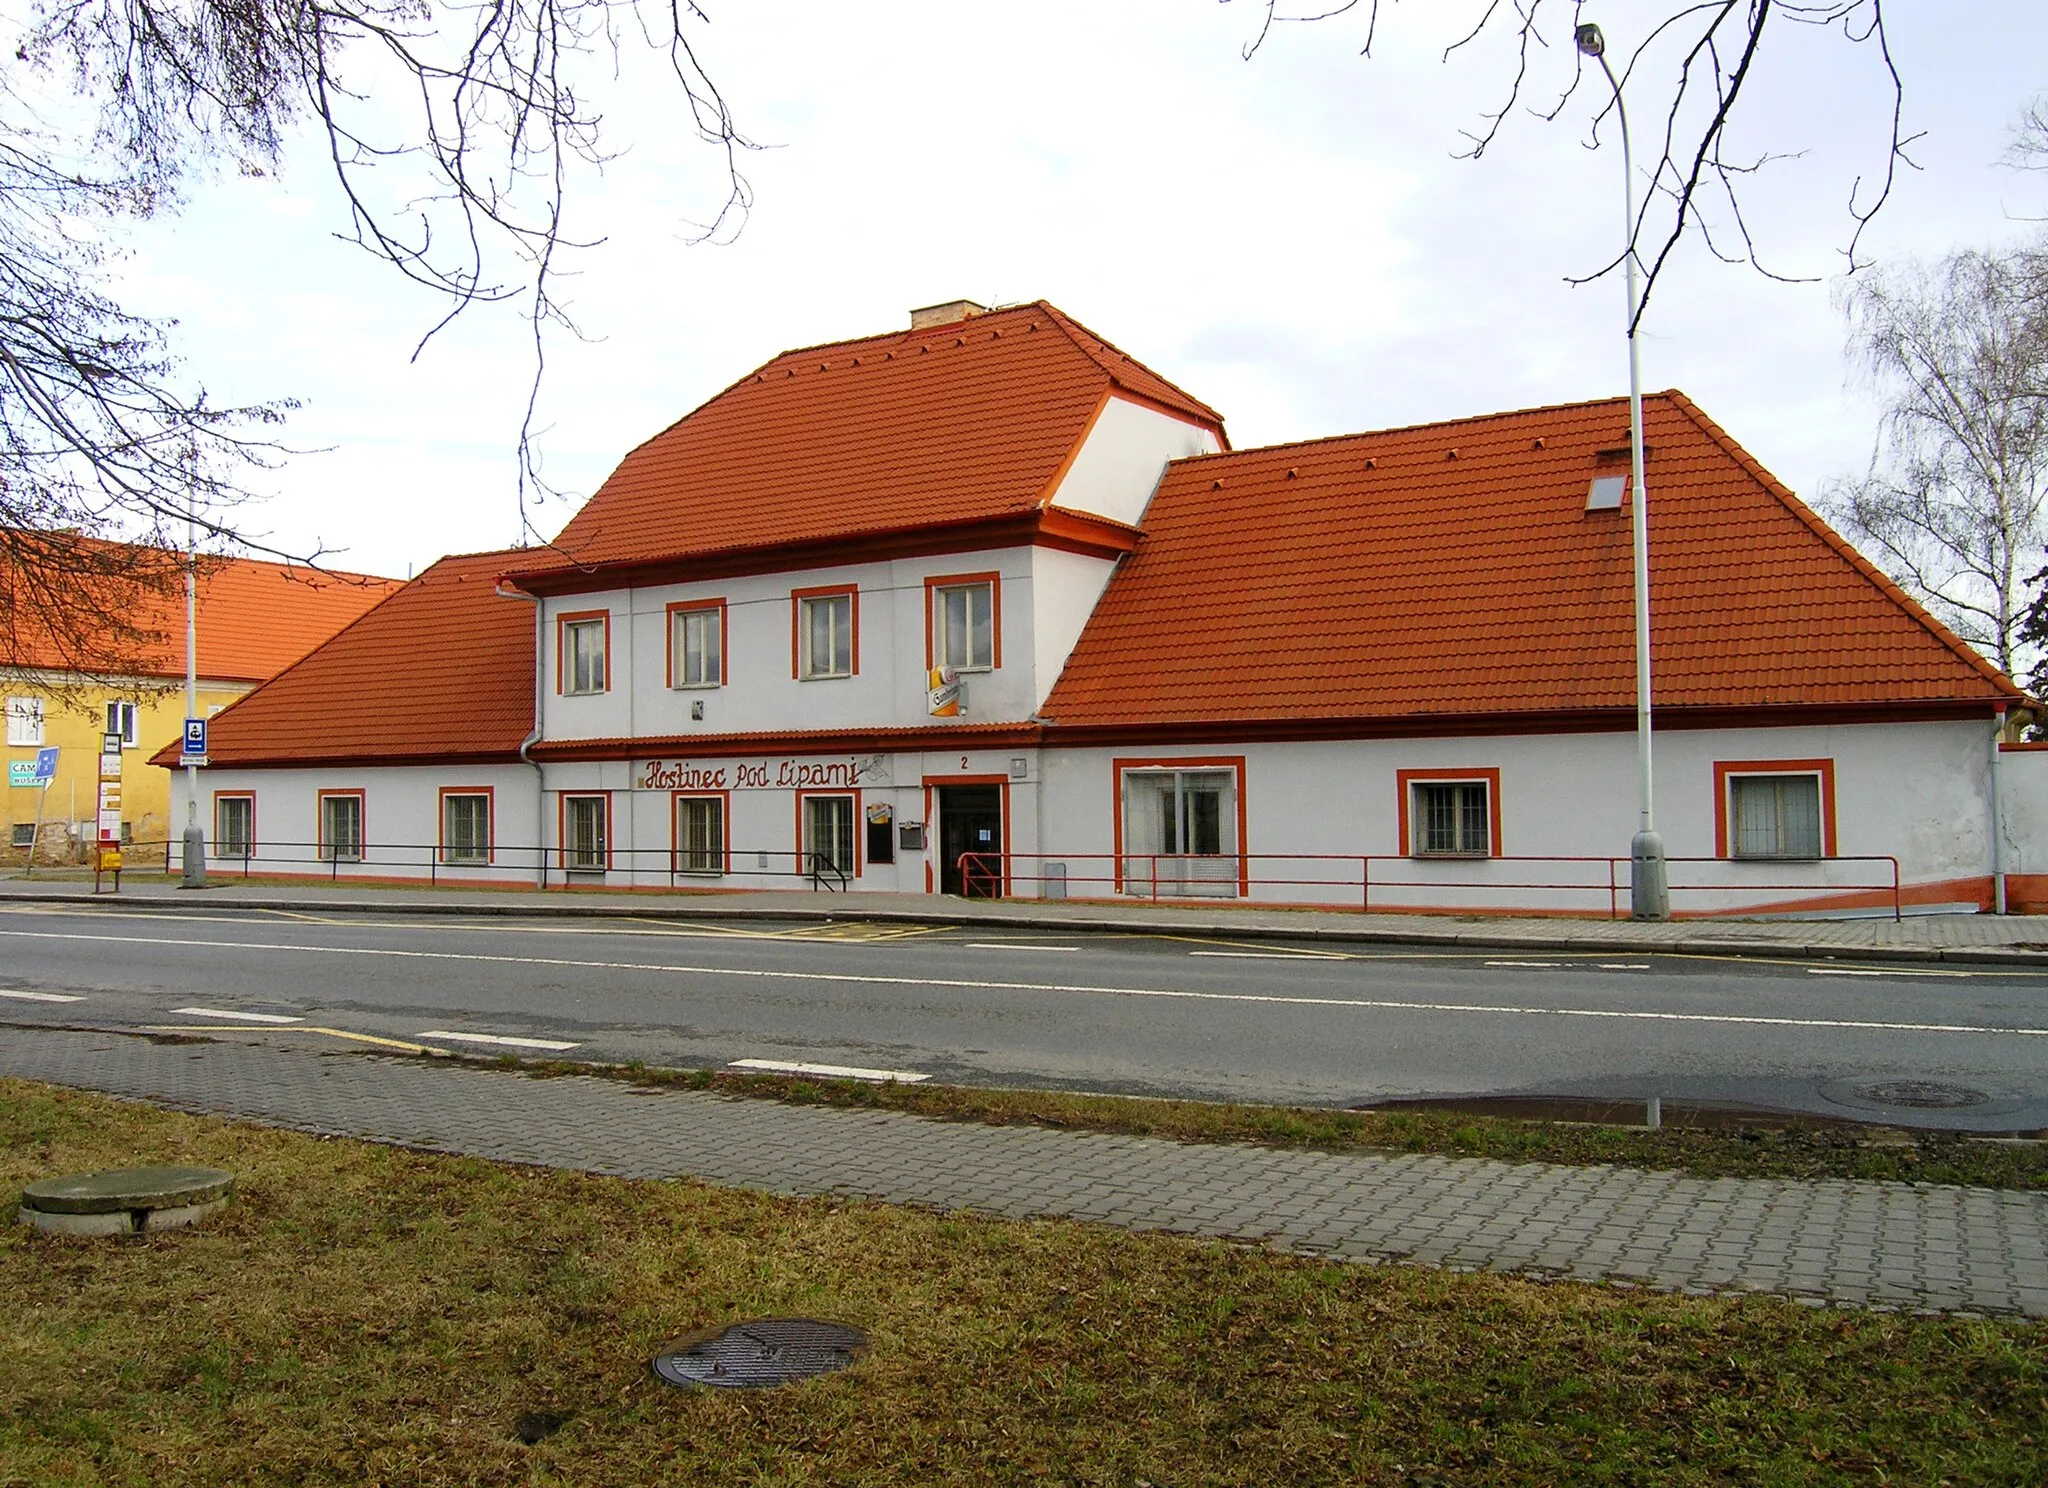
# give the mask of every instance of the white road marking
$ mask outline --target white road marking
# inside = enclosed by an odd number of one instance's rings
[[[435,1039],[473,1044],[556,1051],[564,1051],[579,1047],[577,1042],[529,1038],[447,1030],[428,1030],[417,1033],[415,1037],[422,1039]]]
[[[305,1021],[303,1017],[217,1009],[195,1006],[187,1006],[170,1010],[174,1015],[216,1018],[236,1022],[283,1025],[301,1023]]]
[[[1966,971],[1918,969],[1879,969],[1815,968],[1809,967],[1806,974],[1824,977],[1921,977],[1968,978],[1974,974]]]
[[[805,1062],[747,1058],[732,1061],[729,1067],[761,1072],[814,1075],[822,1077],[864,1080],[877,1082],[916,1083],[928,1080],[929,1076],[921,1072],[875,1069]]]
[[[511,956],[445,951],[234,941],[217,941],[0,929],[0,938],[185,947],[211,952],[230,950],[533,966],[566,969],[642,972],[659,975],[970,990],[1007,990],[1210,1002],[1328,1007],[1368,1010],[1784,1028],[1953,1034],[1975,1036],[2048,1037],[2048,1027],[1922,1023],[1494,1004],[1405,1001],[1297,994],[1235,993],[1099,985],[904,977],[848,973]]]
[[[1649,963],[1600,963],[1597,969],[1636,971],[1644,971],[1652,969]]]
[[[985,942],[981,943],[966,943],[964,948],[973,949],[1067,952],[1077,951],[1078,947],[1070,945],[1058,945],[1027,942]]]
[[[54,1003],[74,1003],[84,1000],[83,996],[41,993],[28,991],[0,990],[0,998],[28,1001]]]
[[[1288,961],[1317,961],[1321,962],[1342,961],[1350,959],[1344,956],[1312,952],[1257,952],[1197,950],[1187,953],[1191,956],[1233,959],[1254,959]]]
[[[1486,966],[1493,967],[1555,969],[1560,963],[1541,961],[1489,960],[1482,963]]]

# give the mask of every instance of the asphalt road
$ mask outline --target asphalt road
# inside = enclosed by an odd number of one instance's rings
[[[1621,956],[1323,947],[1159,935],[1100,935],[851,924],[684,925],[643,922],[320,916],[261,911],[151,912],[0,907],[0,1037],[34,1024],[164,1029],[377,1048],[376,1039],[447,1048],[703,1067],[757,1059],[898,1072],[946,1081],[1342,1106],[1416,1097],[1537,1095],[1718,1104],[1990,1131],[2048,1129],[2048,974],[1660,955]]]

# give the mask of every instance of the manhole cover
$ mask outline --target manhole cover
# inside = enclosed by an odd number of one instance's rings
[[[1929,1081],[1901,1080],[1862,1086],[1859,1093],[1868,1100],[1892,1106],[1920,1109],[1957,1109],[1983,1104],[1990,1098],[1986,1093],[1973,1089]]]
[[[864,1333],[846,1325],[803,1319],[772,1319],[734,1324],[712,1333],[676,1341],[651,1361],[656,1376],[677,1386],[701,1385],[722,1388],[764,1388],[847,1368],[867,1345]]]

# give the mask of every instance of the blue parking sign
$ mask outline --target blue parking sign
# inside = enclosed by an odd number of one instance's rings
[[[56,773],[59,755],[58,747],[46,747],[38,750],[34,764],[34,777],[37,782],[46,784],[53,779]]]
[[[207,746],[208,720],[201,718],[187,718],[184,722],[182,753],[186,755],[204,755],[208,753]]]

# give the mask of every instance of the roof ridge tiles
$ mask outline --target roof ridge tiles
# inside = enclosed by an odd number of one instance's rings
[[[1425,421],[1412,424],[1390,426],[1185,456],[1173,463],[1257,456],[1261,454],[1345,443],[1366,439],[1420,433],[1435,429],[1461,428],[1491,422],[1549,414],[1595,409],[1610,405],[1626,405],[1627,395],[1614,395],[1608,397],[1532,406],[1458,418]],[[1684,394],[1672,389],[1643,395],[1645,400],[1682,398]]]

